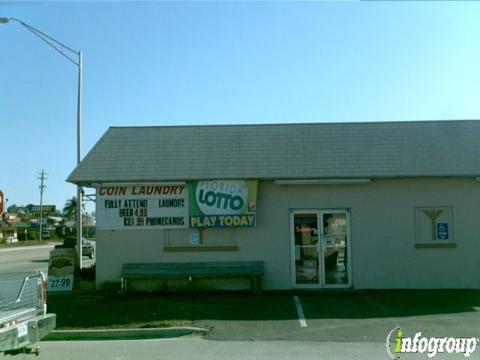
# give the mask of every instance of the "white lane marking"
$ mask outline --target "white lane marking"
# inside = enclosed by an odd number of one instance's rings
[[[307,327],[307,323],[305,318],[302,306],[300,300],[298,296],[294,296],[293,298],[295,303],[299,320],[301,328],[302,327]]]

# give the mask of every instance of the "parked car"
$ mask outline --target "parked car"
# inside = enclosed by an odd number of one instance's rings
[[[83,256],[87,256],[91,259],[93,259],[95,252],[95,247],[93,243],[87,239],[82,237],[82,254]],[[64,243],[61,245],[56,245],[55,248],[76,248],[77,239],[74,237],[69,237],[64,239]]]
[[[87,256],[91,259],[93,259],[95,250],[93,243],[85,238],[82,238],[82,254],[83,256]]]

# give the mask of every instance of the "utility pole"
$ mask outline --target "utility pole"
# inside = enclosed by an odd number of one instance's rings
[[[44,182],[47,178],[44,169],[42,169],[40,173],[38,178],[40,181],[40,187],[39,185],[40,193],[40,234],[39,238],[41,242],[42,241],[43,235],[43,193],[46,186]]]

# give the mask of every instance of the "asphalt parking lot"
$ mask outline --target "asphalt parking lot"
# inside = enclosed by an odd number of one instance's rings
[[[243,312],[234,309],[232,303],[232,316],[228,317],[228,310],[221,309],[222,316],[216,317],[209,312],[208,319],[196,319],[193,324],[210,328],[209,339],[224,340],[268,340],[354,342],[385,342],[388,333],[395,327],[400,327],[407,335],[422,332],[423,336],[472,337],[480,337],[480,291],[457,290],[411,291],[350,291],[336,292],[263,295],[263,301],[253,301],[250,305],[247,300],[243,299],[244,308]],[[293,296],[297,296],[304,316],[302,321]]]

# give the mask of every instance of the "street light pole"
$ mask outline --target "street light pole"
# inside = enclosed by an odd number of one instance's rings
[[[81,148],[82,118],[82,75],[83,77],[82,68],[83,65],[82,60],[82,52],[78,50],[78,82],[77,105],[77,167],[80,163],[81,159]],[[82,253],[82,210],[83,192],[81,187],[77,185],[77,208],[76,212],[77,216],[76,222],[77,228],[77,236],[78,258],[79,270],[81,270],[83,262],[82,259],[83,258]]]
[[[2,198],[4,199],[0,199],[0,201],[3,201],[3,205],[2,222],[2,242],[6,241],[5,240],[5,216],[7,211],[8,205],[7,206],[8,200],[7,198]]]
[[[53,48],[63,56],[76,65],[78,69],[78,83],[77,106],[77,167],[81,160],[81,146],[82,102],[82,52],[73,49],[26,23],[16,18],[0,17],[0,24],[6,24],[10,22],[16,22],[20,24],[39,38]],[[81,242],[82,234],[82,190],[81,186],[77,185],[76,225],[77,231],[77,248],[78,260],[77,262],[80,270],[82,267],[82,246]]]

